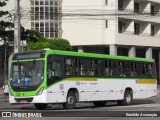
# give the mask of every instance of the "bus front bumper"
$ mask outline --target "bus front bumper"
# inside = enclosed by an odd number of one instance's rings
[[[41,94],[41,95],[34,96],[30,96],[24,97],[26,96],[21,97],[17,97],[13,96],[10,95],[9,97],[9,101],[11,104],[18,103],[26,104],[29,103],[47,103],[46,95],[45,94]]]

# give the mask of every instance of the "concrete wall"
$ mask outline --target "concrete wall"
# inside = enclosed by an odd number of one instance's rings
[[[102,14],[104,13],[103,8],[105,4],[105,1],[103,0],[94,0],[94,3],[93,0],[64,0],[62,3],[62,12],[68,16],[63,17],[62,22],[62,28],[63,32],[62,33],[62,37],[67,39],[70,41],[71,45],[92,45],[103,44],[104,38],[104,34],[103,32],[105,28],[105,21],[101,15]]]

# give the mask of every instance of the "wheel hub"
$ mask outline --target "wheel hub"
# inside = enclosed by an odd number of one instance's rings
[[[68,99],[68,104],[74,104],[74,97],[73,96],[69,96]]]
[[[131,96],[130,95],[126,95],[126,102],[129,103],[131,102]]]

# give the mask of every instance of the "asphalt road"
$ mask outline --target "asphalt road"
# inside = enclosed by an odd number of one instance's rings
[[[74,120],[76,116],[77,117],[76,120],[83,120],[81,119],[90,120],[91,116],[92,118],[92,120],[96,119],[97,120],[106,120],[106,114],[109,118],[107,119],[114,120],[118,117],[115,117],[121,115],[126,115],[126,113],[138,113],[138,114],[142,112],[142,113],[147,112],[147,114],[152,114],[157,112],[158,110],[158,115],[160,115],[160,88],[158,91],[158,95],[154,97],[142,100],[134,100],[132,105],[128,106],[118,106],[116,102],[109,102],[103,107],[96,107],[91,103],[77,103],[76,108],[71,110],[67,110],[63,109],[62,105],[49,105],[49,107],[44,111],[42,111],[36,110],[33,104],[21,104],[11,105],[7,102],[4,102],[3,96],[0,92],[0,110],[1,112],[5,111],[14,112],[12,111],[21,112],[41,112],[45,114],[45,116],[50,117],[46,119],[52,119],[52,120],[54,119],[49,116],[56,117],[57,117],[58,120],[62,119],[65,120]],[[24,120],[30,119],[34,119],[32,118],[24,118]],[[42,120],[45,118],[38,118],[38,120]],[[110,118],[110,116],[112,116],[115,118]],[[2,118],[7,120],[9,118]],[[16,118],[11,118],[16,120],[18,119]],[[156,120],[156,119],[159,120],[157,118],[153,118]],[[22,118],[17,118],[20,119],[22,120]],[[141,119],[142,120],[143,120],[142,116]],[[117,118],[120,119],[120,117]],[[136,120],[138,120],[137,117]]]

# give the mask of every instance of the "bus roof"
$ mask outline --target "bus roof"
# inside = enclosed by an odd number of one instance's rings
[[[104,58],[113,59],[122,60],[141,61],[150,62],[154,62],[154,60],[152,59],[143,58],[133,57],[122,56],[110,55],[103,54],[91,53],[78,52],[68,51],[54,50],[46,50],[46,53],[49,54],[65,55],[74,56],[86,57],[97,58]]]
[[[136,61],[140,61],[144,62],[142,61],[149,62],[154,62],[154,60],[153,59],[141,58],[135,57],[119,56],[113,55],[101,54],[93,53],[77,52],[70,51],[54,50],[37,50],[35,51],[30,51],[15,53],[13,59],[14,60],[29,59],[41,58],[45,57],[45,52],[48,56],[50,54],[54,54],[68,56],[66,55],[71,56],[87,57],[96,58],[106,58],[110,59],[125,60]]]

